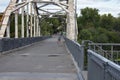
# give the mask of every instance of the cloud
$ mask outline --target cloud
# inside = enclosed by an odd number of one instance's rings
[[[78,5],[78,10],[77,8],[78,13],[80,13],[80,9],[87,7],[95,8],[99,9],[99,13],[102,14],[106,14],[110,13],[114,16],[117,17],[118,15],[119,12],[120,14],[120,0],[83,0],[85,1],[81,0],[78,0],[77,7]]]

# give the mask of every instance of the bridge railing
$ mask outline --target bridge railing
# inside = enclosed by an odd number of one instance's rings
[[[12,50],[16,48],[22,47],[36,42],[41,41],[47,38],[50,38],[47,36],[45,37],[38,37],[24,38],[1,38],[0,41],[0,53],[7,51]]]
[[[120,64],[120,44],[116,43],[89,43],[89,48],[95,52],[99,54],[112,61],[118,64]]]
[[[95,51],[89,50],[88,51],[88,80],[120,80],[120,66],[111,61],[107,59],[101,55],[97,53],[93,52]]]
[[[82,77],[82,73],[84,65],[84,47],[79,44],[76,42],[66,38],[64,38],[65,40],[65,44],[66,42],[67,47],[72,55],[74,59],[76,64],[77,64],[78,70],[78,72],[79,80],[84,80],[83,75]]]
[[[68,48],[70,52],[74,58],[78,65],[81,70],[83,70],[84,60],[83,46],[82,46],[76,42],[68,39],[66,38],[65,37],[65,41]]]

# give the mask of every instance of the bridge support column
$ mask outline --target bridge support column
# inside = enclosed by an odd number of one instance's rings
[[[10,22],[8,22],[8,26],[6,32],[7,39],[8,38],[10,38]]]
[[[29,3],[27,6],[27,15],[26,28],[26,36],[29,37],[29,24],[30,26],[29,19]]]
[[[30,37],[34,36],[33,35],[32,29],[33,25],[33,21],[32,8],[32,3],[30,3],[30,17],[31,15],[30,24]]]
[[[15,38],[18,38],[18,11],[16,11],[15,14]]]
[[[34,37],[36,37],[36,15],[34,15]]]
[[[22,9],[22,22],[21,33],[21,37],[24,38],[24,12],[25,14],[24,10],[24,6]]]
[[[39,19],[37,15],[37,29],[36,33],[37,31],[37,36],[39,36]]]
[[[69,5],[68,9],[69,13],[67,15],[67,38],[68,38],[72,40],[76,40],[77,35],[76,32],[77,34],[76,29],[76,22],[75,18],[76,20],[75,13],[74,0],[68,0],[68,5]]]

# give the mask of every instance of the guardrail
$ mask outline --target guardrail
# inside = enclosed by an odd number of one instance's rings
[[[3,52],[11,50],[17,48],[31,44],[35,42],[41,41],[50,37],[33,37],[31,38],[1,38],[0,41],[0,52]]]
[[[67,47],[74,58],[74,59],[77,64],[78,69],[79,67],[78,74],[79,80],[84,80],[83,75],[82,77],[82,73],[84,65],[84,51],[83,46],[82,46],[76,42],[68,39],[67,38],[63,38],[65,39],[65,44],[66,42]]]
[[[93,50],[88,50],[88,80],[120,80],[120,66],[109,60],[99,54],[92,51]]]
[[[83,70],[84,64],[84,56],[83,47],[81,45],[74,41],[70,40],[66,38],[65,37],[65,41],[67,46],[69,50],[73,56],[78,65],[81,70]]]
[[[112,61],[118,64],[120,64],[120,44],[118,43],[89,43],[89,49],[90,49],[99,54]]]

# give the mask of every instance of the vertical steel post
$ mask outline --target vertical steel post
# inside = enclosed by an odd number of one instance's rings
[[[38,31],[39,23],[39,19],[37,15],[37,29],[36,33],[37,31],[37,36],[39,36],[39,29]]]
[[[29,24],[30,26],[29,21],[29,3],[27,6],[27,15],[26,28],[26,36],[29,37]]]
[[[9,21],[7,26],[7,30],[6,34],[9,39],[10,37],[10,21]]]
[[[111,60],[113,61],[114,60],[113,57],[113,45],[111,45]]]
[[[32,10],[32,1],[30,4],[30,17],[31,15],[30,24],[30,36],[32,37],[33,36],[32,29],[33,25],[33,21]]]
[[[22,22],[21,33],[21,37],[24,38],[24,6],[22,9]]]
[[[96,45],[94,43],[94,51],[96,51]]]
[[[15,14],[15,38],[18,38],[18,11],[16,11]]]
[[[34,15],[34,37],[36,37],[36,15]]]

